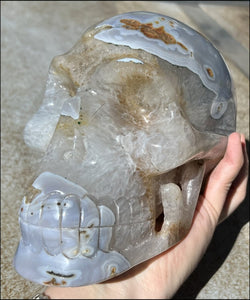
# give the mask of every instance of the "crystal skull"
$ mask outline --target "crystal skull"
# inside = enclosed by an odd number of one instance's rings
[[[148,12],[132,12],[115,16],[89,28],[70,51],[53,59],[50,66],[44,100],[39,110],[28,123],[24,132],[25,143],[45,153],[32,185],[23,199],[19,214],[21,238],[14,260],[15,270],[25,278],[43,285],[82,286],[107,280],[168,249],[185,237],[189,230],[204,177],[218,162],[224,154],[228,135],[235,130],[236,112],[233,87],[229,72],[221,55],[208,40],[186,25],[170,17]]]

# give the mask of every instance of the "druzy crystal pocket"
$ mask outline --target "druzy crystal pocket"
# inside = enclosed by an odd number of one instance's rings
[[[235,130],[236,111],[231,79],[223,58],[208,40],[186,25],[167,16],[146,12],[131,12],[110,18],[88,29],[70,51],[53,59],[49,71],[44,100],[39,110],[28,123],[24,132],[25,143],[44,153],[40,168],[34,176],[34,181],[23,200],[19,215],[21,238],[14,260],[15,269],[25,278],[44,285],[75,286],[87,285],[107,280],[164,251],[179,242],[189,231],[205,173],[214,167],[224,154],[228,135]]]

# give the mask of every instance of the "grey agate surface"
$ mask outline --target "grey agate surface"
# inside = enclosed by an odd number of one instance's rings
[[[209,41],[185,24],[163,15],[145,12],[132,12],[116,16],[91,27],[68,53],[54,57],[50,67],[44,100],[39,110],[27,124],[24,134],[25,143],[44,154],[40,168],[34,176],[34,182],[24,198],[19,215],[22,236],[14,260],[15,268],[24,278],[45,285],[78,286],[91,284],[107,280],[168,249],[185,237],[190,227],[204,177],[214,167],[224,154],[228,135],[235,130],[236,109],[230,75],[222,57]]]

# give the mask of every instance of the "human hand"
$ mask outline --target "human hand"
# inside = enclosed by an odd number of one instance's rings
[[[123,274],[111,280],[98,284],[87,286],[72,288],[49,287],[44,293],[52,299],[147,299],[162,299],[171,298],[195,268],[206,250],[212,238],[216,226],[231,214],[245,198],[246,192],[248,173],[248,161],[246,149],[246,144],[244,136],[237,133],[232,133],[229,137],[226,152],[223,158],[208,177],[203,191],[199,198],[190,231],[185,238],[176,245],[165,252],[135,267]]]

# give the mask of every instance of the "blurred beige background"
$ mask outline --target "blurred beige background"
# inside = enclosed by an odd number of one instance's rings
[[[146,1],[45,1],[1,1],[1,72],[2,76],[1,89],[1,124],[2,128],[1,137],[1,230],[1,299],[29,299],[42,287],[22,279],[13,269],[12,262],[20,235],[18,223],[18,212],[21,201],[26,189],[33,178],[33,171],[36,167],[39,155],[28,148],[24,143],[22,134],[25,125],[42,102],[48,68],[53,57],[70,49],[87,27],[108,17],[125,12],[139,10],[156,12],[171,16],[187,24],[206,35],[221,51],[224,56],[232,75],[235,85],[238,105],[237,124],[237,131],[244,133],[249,141],[249,57],[249,13],[248,2],[203,2],[196,4],[188,2]],[[174,298],[219,299],[249,299],[249,198],[247,198],[232,216],[218,227],[209,248],[197,268],[176,294]]]

